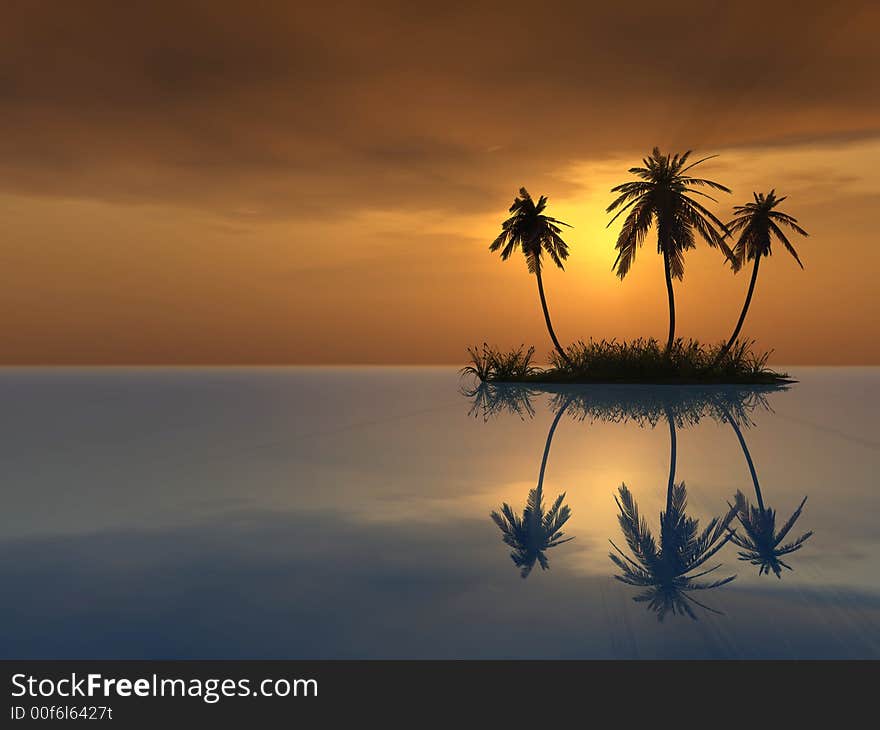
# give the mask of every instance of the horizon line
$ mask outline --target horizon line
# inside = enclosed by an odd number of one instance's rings
[[[0,370],[27,369],[94,369],[98,368],[115,369],[137,368],[142,369],[227,369],[260,368],[269,369],[292,368],[441,368],[463,367],[462,363],[443,362],[427,363],[397,362],[365,362],[269,363],[231,362],[214,363],[208,362],[176,363],[172,362],[134,362],[112,363],[74,362],[76,363],[0,363]],[[880,368],[880,362],[850,363],[774,363],[774,367]]]

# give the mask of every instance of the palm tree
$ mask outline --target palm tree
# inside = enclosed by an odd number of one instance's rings
[[[525,508],[521,517],[515,514],[508,503],[503,504],[500,512],[492,511],[491,517],[501,531],[503,542],[513,549],[510,555],[515,565],[521,569],[520,574],[522,578],[526,579],[537,561],[543,570],[549,569],[549,562],[545,554],[547,550],[574,539],[573,537],[562,539],[563,535],[562,528],[571,516],[570,508],[563,504],[565,493],[559,495],[545,514],[543,502],[543,482],[552,439],[559,422],[568,405],[567,402],[558,410],[549,430],[546,441],[536,488],[530,490]]]
[[[563,262],[569,255],[568,245],[561,237],[561,226],[572,227],[568,224],[543,214],[547,204],[547,197],[542,195],[536,204],[526,189],[522,187],[508,211],[514,214],[502,223],[502,231],[489,247],[491,253],[501,249],[501,260],[507,260],[516,249],[520,248],[524,254],[529,272],[536,276],[539,295],[547,328],[554,346],[564,361],[571,367],[571,362],[558,340],[553,328],[548,309],[542,281],[542,254],[546,253],[554,264],[564,270]]]
[[[624,278],[632,265],[637,248],[641,246],[652,224],[656,226],[659,251],[663,256],[669,307],[669,333],[666,347],[667,353],[672,348],[675,332],[675,309],[672,277],[682,280],[684,272],[684,251],[695,248],[695,239],[697,234],[712,247],[719,247],[736,268],[732,253],[722,238],[727,233],[724,224],[712,213],[689,195],[696,195],[716,200],[698,188],[706,187],[730,193],[727,187],[713,181],[689,176],[687,171],[712,157],[707,157],[686,165],[691,154],[690,150],[681,155],[663,155],[656,146],[651,155],[643,160],[643,167],[631,167],[629,171],[640,179],[613,187],[611,192],[620,194],[608,207],[606,213],[620,208],[608,224],[609,228],[619,216],[628,211],[615,247],[618,252],[613,268],[620,279]]]
[[[656,612],[661,622],[668,611],[697,618],[688,602],[714,613],[720,613],[687,594],[693,591],[713,589],[735,580],[735,575],[713,581],[702,581],[698,579],[718,569],[720,564],[694,574],[734,536],[729,527],[737,511],[733,507],[723,518],[713,517],[704,530],[699,533],[699,521],[686,515],[687,495],[684,482],[674,483],[676,459],[675,423],[671,411],[667,410],[666,415],[670,431],[670,468],[667,489],[666,510],[660,514],[660,544],[659,548],[631,493],[624,483],[619,489],[619,497],[614,497],[620,512],[618,517],[621,528],[633,557],[628,556],[613,541],[609,541],[617,553],[609,552],[609,557],[622,572],[614,578],[624,583],[646,589],[632,599],[638,602],[647,602],[650,609]]]
[[[733,250],[737,269],[747,261],[754,260],[753,270],[743,309],[732,335],[716,356],[715,365],[719,362],[735,342],[743,325],[755,288],[761,257],[771,255],[771,241],[774,236],[779,239],[803,270],[803,265],[797,253],[780,226],[786,227],[804,236],[808,236],[807,232],[797,224],[796,218],[775,209],[787,196],[777,198],[773,189],[766,196],[762,193],[753,193],[754,201],[734,208],[734,218],[726,226],[731,234],[740,233]]]
[[[772,569],[777,578],[781,578],[782,568],[792,570],[791,566],[784,562],[781,558],[800,549],[814,533],[809,531],[790,543],[780,545],[799,517],[807,500],[806,496],[789,519],[777,533],[775,529],[775,510],[765,507],[754,464],[741,430],[735,420],[722,405],[725,417],[735,432],[746,460],[752,479],[756,495],[757,507],[751,505],[741,491],[737,491],[734,506],[738,520],[745,531],[745,535],[731,534],[731,541],[741,549],[738,554],[740,560],[759,566],[759,575],[769,574]]]

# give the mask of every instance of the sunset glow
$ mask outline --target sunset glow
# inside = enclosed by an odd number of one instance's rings
[[[724,219],[754,192],[775,188],[811,235],[798,244],[806,270],[779,254],[766,264],[745,331],[783,364],[880,364],[880,323],[874,275],[880,265],[874,214],[880,199],[880,103],[876,91],[878,9],[872,4],[823,5],[790,32],[784,10],[762,6],[762,23],[753,24],[746,6],[681,3],[661,12],[650,4],[622,19],[612,10],[549,5],[534,19],[528,9],[387,7],[295,8],[281,2],[258,16],[238,3],[124,5],[96,2],[93,14],[63,4],[21,3],[8,10],[0,50],[5,74],[0,102],[0,214],[5,226],[0,248],[6,278],[0,296],[4,364],[146,364],[461,363],[468,343],[535,344],[543,357],[551,348],[521,256],[502,264],[486,251],[518,187],[550,196],[550,214],[573,224],[566,272],[546,271],[548,296],[560,339],[664,337],[666,315],[661,261],[651,233],[625,282],[611,273],[617,225],[607,229],[609,192],[652,147],[719,155],[704,165],[706,174],[734,189],[711,208]],[[688,255],[685,281],[676,285],[680,336],[712,341],[724,339],[741,306],[749,275],[732,275],[717,252],[703,245]],[[689,43],[668,45],[656,39],[655,28],[686,28]]]

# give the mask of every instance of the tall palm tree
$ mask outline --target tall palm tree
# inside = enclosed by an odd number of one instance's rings
[[[501,249],[501,260],[507,260],[516,249],[520,248],[524,254],[529,272],[536,276],[538,290],[547,328],[554,346],[564,361],[571,367],[571,361],[560,344],[554,331],[548,309],[542,279],[542,254],[546,253],[552,262],[564,270],[563,262],[569,255],[568,244],[562,239],[560,226],[571,227],[570,225],[544,214],[548,197],[541,195],[536,203],[523,186],[508,211],[514,215],[503,222],[501,232],[489,247],[491,253]]]
[[[777,237],[803,270],[803,265],[796,251],[786,236],[781,227],[786,227],[803,236],[808,236],[807,232],[799,226],[796,218],[775,209],[787,196],[777,198],[774,189],[766,196],[762,193],[753,193],[754,201],[734,208],[734,217],[726,226],[731,234],[740,233],[733,249],[737,269],[747,261],[754,260],[753,270],[743,309],[732,335],[716,357],[715,364],[719,362],[735,342],[742,328],[753,295],[762,256],[771,256],[771,242],[773,237]]]
[[[544,512],[543,495],[543,482],[552,439],[559,422],[568,405],[567,402],[558,410],[549,430],[546,441],[536,488],[530,490],[525,508],[521,517],[515,514],[508,503],[503,504],[500,512],[492,511],[491,517],[501,531],[503,542],[512,548],[511,559],[520,570],[521,578],[527,578],[537,561],[544,571],[549,568],[549,562],[545,554],[547,550],[574,539],[573,537],[562,539],[563,535],[562,528],[571,516],[570,508],[563,504],[565,493],[560,494],[553,503],[548,511]]]
[[[649,608],[657,613],[661,622],[668,611],[697,618],[688,602],[714,613],[720,613],[689,595],[692,591],[713,589],[735,580],[735,575],[712,581],[702,581],[698,579],[718,569],[720,564],[694,574],[734,536],[729,527],[737,511],[733,507],[723,518],[713,517],[702,532],[699,531],[699,521],[686,515],[687,495],[684,482],[676,484],[674,480],[676,460],[675,422],[671,412],[667,408],[666,415],[670,431],[670,468],[667,489],[666,509],[660,515],[660,543],[659,548],[629,489],[623,484],[619,489],[619,497],[614,497],[620,512],[618,517],[621,528],[633,557],[628,556],[613,541],[609,541],[617,553],[609,552],[609,557],[622,572],[614,578],[624,583],[646,589],[632,599],[638,602],[647,602]]]
[[[657,228],[658,252],[663,255],[665,276],[669,307],[669,332],[666,348],[667,352],[671,349],[675,334],[675,309],[672,277],[682,280],[684,272],[684,251],[694,248],[697,234],[712,247],[719,247],[736,268],[732,253],[723,239],[726,231],[723,222],[690,195],[702,196],[714,201],[712,197],[698,188],[708,188],[730,193],[728,188],[716,182],[687,175],[688,171],[714,156],[707,157],[686,165],[691,154],[690,150],[681,155],[663,155],[656,146],[651,155],[643,160],[643,167],[631,167],[629,172],[640,179],[613,187],[611,192],[620,194],[607,208],[608,213],[620,208],[608,224],[609,228],[619,216],[628,211],[615,247],[618,252],[613,268],[620,279],[624,278],[632,265],[637,248],[641,246],[652,224]]]
[[[780,545],[799,517],[807,500],[806,495],[797,509],[780,530],[776,533],[775,510],[765,507],[754,464],[741,430],[736,421],[722,405],[724,416],[734,430],[746,460],[752,479],[758,507],[751,505],[741,491],[737,491],[735,499],[735,508],[738,520],[745,531],[745,535],[731,534],[731,541],[741,549],[738,554],[740,560],[748,561],[753,565],[759,566],[759,575],[769,574],[772,569],[777,578],[781,578],[782,568],[792,570],[791,566],[784,562],[781,558],[800,549],[813,534],[811,530],[795,540],[784,545]]]

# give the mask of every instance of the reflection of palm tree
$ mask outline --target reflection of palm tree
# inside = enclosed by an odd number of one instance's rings
[[[542,254],[546,253],[554,264],[563,269],[563,262],[569,255],[568,246],[561,236],[561,226],[571,227],[568,224],[543,214],[547,203],[547,197],[542,195],[536,203],[523,186],[509,209],[513,215],[502,223],[502,231],[490,246],[489,250],[494,252],[501,248],[501,258],[506,261],[518,246],[525,256],[529,273],[536,275],[538,290],[547,328],[552,341],[561,358],[570,366],[571,362],[565,351],[560,344],[553,329],[547,305],[542,278]]]
[[[537,486],[529,492],[527,502],[521,517],[515,514],[508,503],[503,504],[500,512],[492,511],[491,517],[501,531],[503,542],[512,548],[511,557],[515,565],[521,569],[520,573],[522,578],[527,578],[537,561],[543,570],[550,568],[545,552],[549,549],[569,541],[574,537],[562,539],[563,534],[562,529],[571,516],[571,509],[563,503],[565,493],[560,494],[545,514],[543,502],[543,482],[552,439],[559,422],[567,407],[566,403],[556,414],[548,433],[543,454]]]
[[[737,491],[734,509],[746,535],[732,534],[730,539],[740,548],[739,559],[759,566],[759,575],[768,574],[772,570],[777,577],[781,579],[782,567],[792,571],[791,566],[784,562],[781,558],[800,549],[813,533],[811,530],[793,541],[780,546],[783,540],[790,531],[799,517],[807,500],[806,496],[790,518],[777,533],[775,529],[775,510],[765,507],[753,461],[740,428],[727,411],[723,409],[727,420],[735,432],[747,462],[756,494],[757,506],[751,505],[741,491]]]
[[[725,405],[739,422],[747,421],[752,413],[770,409],[769,397],[789,389],[786,385],[703,387],[695,385],[654,387],[641,385],[558,385],[542,383],[521,384],[480,382],[474,387],[461,387],[461,393],[472,401],[469,414],[487,421],[508,413],[525,420],[533,418],[536,411],[532,400],[545,396],[551,411],[556,412],[563,406],[567,407],[567,414],[577,421],[594,421],[624,423],[631,422],[643,427],[654,427],[671,412],[677,428],[694,426],[706,417],[721,423],[725,420],[719,405]]]
[[[696,580],[718,569],[721,564],[695,573],[734,536],[729,526],[737,511],[733,507],[723,518],[713,517],[703,531],[699,532],[699,521],[686,515],[687,495],[684,483],[674,483],[677,447],[674,417],[668,409],[666,415],[670,432],[670,468],[667,489],[666,510],[660,514],[661,527],[659,548],[629,489],[623,484],[619,490],[619,498],[615,498],[620,511],[619,522],[633,557],[629,556],[610,540],[617,553],[608,553],[611,559],[622,572],[614,577],[623,583],[644,588],[643,592],[633,598],[638,602],[647,602],[650,609],[656,612],[661,622],[669,611],[696,618],[689,602],[714,613],[719,613],[687,594],[693,591],[711,589],[731,582],[736,576],[710,581]]]

